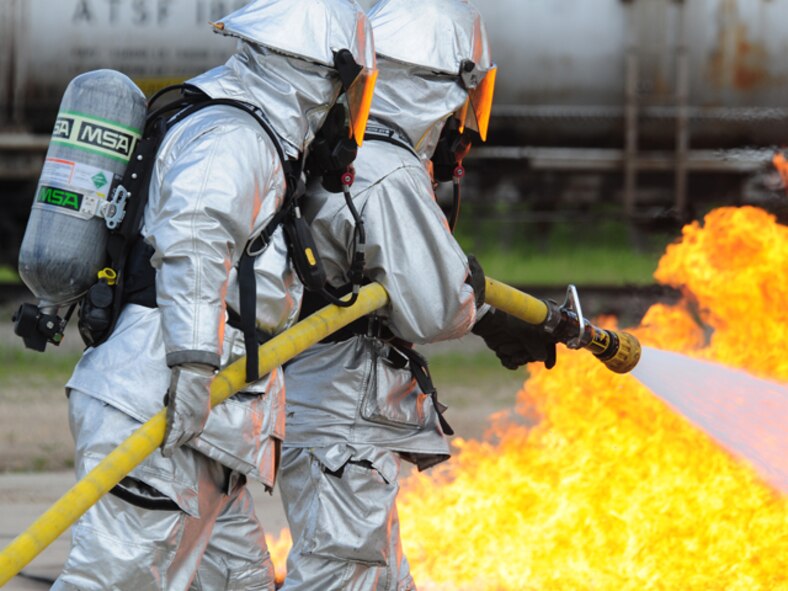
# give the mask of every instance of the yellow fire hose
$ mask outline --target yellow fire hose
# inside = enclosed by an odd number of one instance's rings
[[[25,531],[0,552],[0,587],[11,579],[149,455],[159,447],[164,437],[166,414],[163,409],[143,425],[60,498]],[[327,306],[261,346],[259,350],[261,375],[266,374],[332,333],[357,319],[386,305],[389,297],[381,285],[373,283],[361,289],[357,302],[351,307]],[[486,285],[486,302],[531,324],[540,325],[548,321],[554,306],[489,278]],[[242,389],[245,384],[245,357],[222,369],[213,382],[211,388],[211,403],[214,407]],[[632,340],[637,346],[637,357],[639,357],[639,342],[629,334],[602,331],[632,348]],[[622,357],[617,350],[613,357],[631,368],[637,363],[631,352]],[[599,356],[598,348],[583,345]]]

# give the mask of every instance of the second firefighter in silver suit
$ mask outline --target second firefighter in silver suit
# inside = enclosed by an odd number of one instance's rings
[[[309,349],[287,365],[287,430],[279,483],[294,542],[288,561],[284,590],[404,591],[416,588],[400,543],[396,503],[401,460],[405,459],[423,469],[449,458],[449,447],[438,412],[440,404],[420,388],[409,366],[408,345],[452,339],[466,335],[477,321],[476,295],[469,281],[469,260],[453,237],[435,197],[428,165],[448,118],[462,116],[462,124],[479,127],[470,95],[494,69],[479,12],[465,0],[382,0],[369,13],[375,39],[379,71],[366,139],[355,163],[357,175],[352,188],[354,204],[362,216],[366,233],[366,277],[385,286],[391,303],[359,327]],[[311,225],[332,286],[346,285],[354,246],[355,221],[340,197],[311,184],[303,210]],[[460,79],[461,66],[472,63],[478,78],[472,89]],[[490,105],[482,105],[481,122],[485,127]]]

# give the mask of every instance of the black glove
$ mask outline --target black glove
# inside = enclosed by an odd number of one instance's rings
[[[524,322],[513,316],[499,310],[491,309],[473,327],[472,332],[482,337],[487,345],[497,356],[504,367],[514,370],[528,362],[542,361],[547,369],[551,369],[556,364],[556,345],[549,335],[539,328]]]
[[[479,262],[474,255],[470,254],[467,257],[470,272],[466,280],[466,281],[473,289],[475,297],[475,303],[478,310],[484,303],[486,290],[486,282],[483,270]]]

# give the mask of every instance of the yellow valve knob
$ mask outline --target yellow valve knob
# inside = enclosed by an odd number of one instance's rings
[[[109,268],[104,268],[98,272],[98,279],[106,281],[107,285],[112,286],[116,285],[117,279],[117,273],[113,269]]]

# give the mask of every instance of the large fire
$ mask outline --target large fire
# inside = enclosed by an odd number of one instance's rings
[[[498,590],[568,591],[585,590],[714,590],[769,591],[788,590],[788,498],[764,485],[747,465],[739,464],[631,377],[612,374],[588,353],[562,351],[554,371],[533,366],[513,412],[494,417],[484,442],[455,439],[455,454],[451,461],[425,474],[415,474],[403,482],[399,505],[403,544],[421,591]],[[756,208],[723,208],[684,228],[681,241],[669,247],[654,276],[661,282],[682,287],[688,296],[677,306],[654,305],[634,332],[644,344],[721,362],[779,382],[788,380],[788,229]],[[287,542],[280,538],[272,552],[279,570],[283,570]]]

